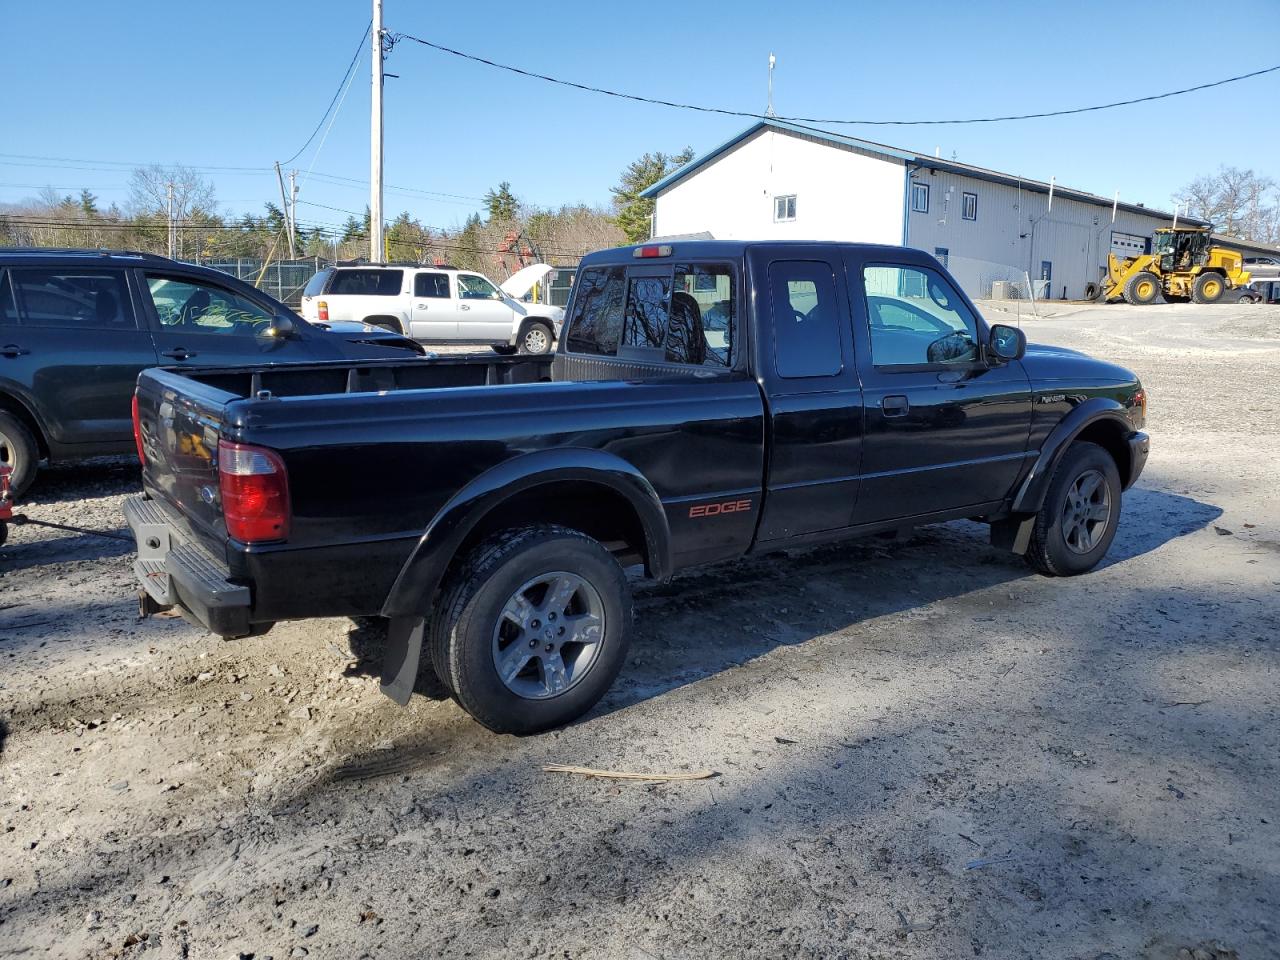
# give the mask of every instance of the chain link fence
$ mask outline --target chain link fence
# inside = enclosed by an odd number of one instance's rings
[[[296,309],[300,306],[302,291],[306,284],[320,269],[332,265],[332,261],[320,257],[289,260],[265,261],[259,258],[242,257],[212,260],[206,259],[184,260],[188,262],[229,274],[262,290],[282,302]]]

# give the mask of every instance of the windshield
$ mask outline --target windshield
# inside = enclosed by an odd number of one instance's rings
[[[1156,255],[1160,255],[1172,253],[1174,248],[1174,234],[1167,232],[1156,232],[1153,237],[1152,242],[1152,253]]]

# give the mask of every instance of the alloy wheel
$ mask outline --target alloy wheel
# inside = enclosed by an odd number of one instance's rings
[[[540,328],[535,327],[526,332],[524,336],[524,342],[525,348],[528,353],[543,353],[548,350],[549,344],[546,333]]]
[[[1068,489],[1062,512],[1061,526],[1064,539],[1068,548],[1078,554],[1086,554],[1095,549],[1105,535],[1111,516],[1111,502],[1110,493],[1104,476],[1100,470],[1092,469],[1080,474]]]
[[[492,652],[494,666],[504,685],[515,694],[526,699],[545,699],[562,694],[582,680],[598,659],[605,626],[604,604],[597,590],[582,577],[563,571],[553,571],[531,579],[514,592],[504,605],[493,633]]]

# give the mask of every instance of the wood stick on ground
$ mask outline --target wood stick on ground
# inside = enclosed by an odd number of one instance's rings
[[[544,772],[574,774],[591,777],[634,780],[659,781],[682,781],[708,779],[716,775],[714,771],[707,770],[673,773],[646,773],[602,770],[578,766],[555,764],[547,764],[542,767]]]

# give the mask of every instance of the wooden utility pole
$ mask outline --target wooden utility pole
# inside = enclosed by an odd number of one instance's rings
[[[373,0],[372,43],[371,139],[370,224],[370,261],[381,262],[385,259],[383,212],[383,62],[382,48],[383,42],[382,0]]]
[[[176,230],[174,205],[175,201],[174,183],[171,181],[166,184],[167,192],[168,234],[168,257],[173,260],[176,250]]]

